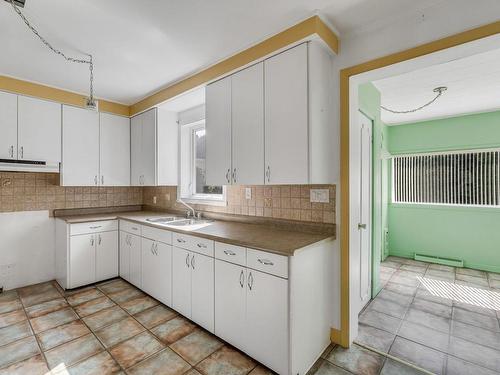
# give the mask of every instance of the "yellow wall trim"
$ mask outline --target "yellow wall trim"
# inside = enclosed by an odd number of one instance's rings
[[[340,75],[340,94],[341,148],[340,152],[341,162],[340,192],[341,196],[340,230],[341,264],[341,325],[340,344],[347,348],[350,342],[349,331],[349,318],[350,314],[349,305],[349,215],[349,124],[349,78],[355,75],[391,65],[439,51],[500,33],[500,20],[493,23],[463,32],[428,43],[409,49],[379,58],[341,70]]]
[[[331,48],[333,52],[338,53],[339,47],[339,40],[335,33],[317,16],[313,16],[253,46],[214,65],[179,82],[167,87],[135,104],[130,107],[130,114],[133,115],[159,104],[182,93],[202,85],[248,64],[264,57],[287,46],[315,35],[318,35]]]
[[[331,328],[330,337],[332,343],[341,345],[341,331],[334,328]]]
[[[17,94],[30,96],[53,101],[65,104],[84,107],[85,103],[85,96],[71,92],[39,84],[4,76],[0,76],[0,90],[11,92]],[[129,107],[125,105],[120,104],[103,100],[99,100],[99,111],[112,113],[120,115],[129,116]]]

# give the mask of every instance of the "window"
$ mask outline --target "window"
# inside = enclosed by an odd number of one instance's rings
[[[393,158],[393,203],[406,203],[479,206],[500,206],[500,151],[495,149],[490,151],[472,151],[437,153],[418,155],[397,156]]]
[[[181,126],[181,198],[188,200],[192,200],[196,203],[201,203],[218,204],[225,204],[225,194],[223,186],[211,186],[206,184],[206,175],[205,171],[206,151],[205,143],[206,139],[205,122],[206,121],[202,120],[194,123]]]

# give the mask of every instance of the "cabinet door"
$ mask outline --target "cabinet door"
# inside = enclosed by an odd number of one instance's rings
[[[136,116],[131,119],[131,181],[131,186],[142,186],[142,114]]]
[[[265,70],[265,152],[266,184],[309,184],[308,137],[308,87],[307,44],[302,44],[269,59],[264,62]]]
[[[235,346],[243,350],[245,349],[246,305],[246,268],[219,260],[215,260],[215,334]]]
[[[61,172],[62,186],[98,186],[99,164],[99,116],[97,112],[65,105],[63,108],[63,158]]]
[[[27,97],[19,96],[18,101],[18,159],[28,160],[45,161],[59,163],[61,160],[61,104]]]
[[[264,82],[263,63],[259,63],[232,75],[232,155],[233,183],[240,185],[264,185]]]
[[[191,267],[190,262],[192,253],[186,250],[175,247],[173,247],[172,252],[172,307],[186,317],[191,318],[191,292],[192,288]]]
[[[142,177],[142,184],[146,186],[156,186],[156,109],[152,109],[142,114],[142,127]]]
[[[96,274],[95,265],[96,238],[95,234],[86,234],[82,235],[70,236],[69,274],[69,282],[68,284],[70,289],[89,284],[94,283]]]
[[[142,266],[141,241],[141,237],[134,235],[130,235],[130,268],[129,281],[138,288],[142,288]]]
[[[130,186],[130,119],[125,117],[104,113],[100,113],[100,186]]]
[[[192,274],[192,320],[212,333],[214,332],[214,258],[203,255],[197,253],[193,253],[191,258]]]
[[[130,277],[130,247],[129,243],[131,235],[125,232],[120,231],[120,238],[119,261],[119,273],[122,278],[129,281]]]
[[[118,231],[110,231],[96,234],[96,281],[99,281],[109,279],[118,276],[118,268],[119,262],[118,251],[119,253],[118,244]]]
[[[206,121],[205,125],[206,129],[206,185],[227,185],[231,183],[231,89],[231,76],[211,84],[206,87]]]
[[[245,352],[279,374],[288,374],[288,282],[284,279],[264,273],[248,269],[247,290],[246,332],[245,336],[246,340],[246,345]]]
[[[172,300],[172,246],[142,238],[142,243],[143,261],[142,266],[143,272],[142,289],[155,298],[165,304],[171,306]]]
[[[17,99],[17,95],[3,92],[0,92],[0,159],[17,159]]]

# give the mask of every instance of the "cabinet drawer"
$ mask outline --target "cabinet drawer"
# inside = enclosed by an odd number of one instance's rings
[[[172,244],[172,233],[167,230],[155,228],[147,226],[142,226],[142,237],[167,244]]]
[[[264,272],[277,276],[284,278],[288,278],[288,259],[287,257],[275,254],[252,249],[247,249],[247,267]]]
[[[205,255],[212,257],[214,256],[214,241],[207,239],[188,235],[177,233],[173,233],[173,246],[175,246]]]
[[[133,222],[122,220],[120,220],[120,230],[133,234],[141,236],[140,235],[142,234],[141,225]]]
[[[215,258],[219,259],[239,265],[246,266],[246,248],[239,246],[232,245],[218,242],[215,242]]]
[[[77,235],[84,234],[101,232],[117,230],[118,228],[118,224],[117,220],[110,220],[106,221],[102,221],[85,223],[70,224],[70,235]]]

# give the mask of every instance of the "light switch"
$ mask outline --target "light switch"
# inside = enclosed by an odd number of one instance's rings
[[[155,195],[153,198],[153,204],[157,204],[157,198]]]
[[[329,189],[311,189],[310,192],[310,202],[319,203],[329,203]]]
[[[251,188],[245,188],[245,198],[248,200],[252,199]]]

